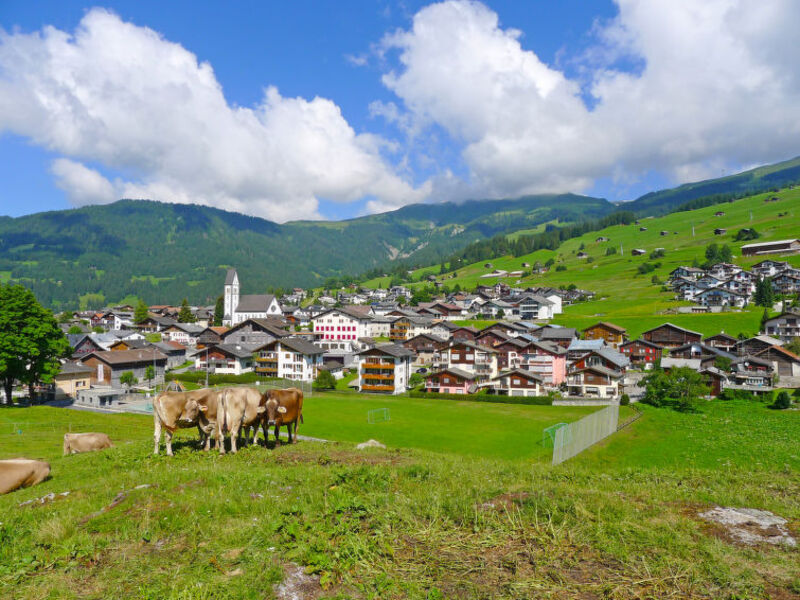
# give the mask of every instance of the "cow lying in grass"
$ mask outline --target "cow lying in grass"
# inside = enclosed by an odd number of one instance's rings
[[[263,416],[263,422],[265,441],[268,441],[268,428],[273,427],[276,440],[276,446],[280,444],[279,434],[281,427],[285,425],[287,429],[289,443],[296,443],[298,424],[303,422],[302,412],[303,400],[303,392],[296,388],[289,388],[284,390],[269,390],[263,395],[262,400],[265,410]],[[294,437],[292,430],[292,425],[294,429]]]
[[[36,485],[44,480],[49,476],[50,470],[50,465],[46,462],[21,458],[16,459],[0,460],[0,495],[8,493],[20,488]]]
[[[63,440],[63,454],[66,455],[94,451],[114,447],[108,435],[103,433],[65,433]]]

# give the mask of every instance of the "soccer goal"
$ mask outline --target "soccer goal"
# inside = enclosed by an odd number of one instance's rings
[[[556,465],[578,454],[589,447],[617,431],[619,415],[619,405],[615,404],[595,412],[580,420],[557,429],[553,441],[553,459],[552,464]]]
[[[567,426],[569,424],[561,422],[549,427],[543,429],[541,442],[543,447],[547,447],[548,446],[553,447],[555,443],[556,432],[560,429]]]
[[[390,412],[388,408],[380,408],[378,409],[369,410],[367,414],[367,419],[369,424],[373,424],[390,421]]]

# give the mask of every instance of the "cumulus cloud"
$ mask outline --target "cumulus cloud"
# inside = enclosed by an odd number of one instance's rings
[[[797,155],[800,129],[800,71],[796,68],[800,47],[790,41],[800,24],[800,4],[791,0],[766,0],[757,4],[743,0],[617,0],[619,15],[595,28],[596,45],[583,55],[581,81],[569,78],[522,47],[518,30],[501,28],[497,14],[478,1],[452,0],[424,7],[414,17],[410,28],[385,36],[382,51],[397,54],[400,66],[384,75],[382,82],[402,100],[406,114],[383,110],[395,123],[411,116],[418,125],[439,125],[462,145],[461,155],[469,169],[472,189],[497,196],[535,192],[586,189],[598,176],[628,180],[654,169],[678,179],[719,172],[720,165],[740,166]],[[622,60],[642,67],[634,70],[617,67]],[[592,96],[591,108],[582,98]]]
[[[394,171],[381,154],[387,143],[378,136],[354,132],[335,103],[325,98],[284,98],[275,87],[268,87],[258,107],[237,107],[229,105],[209,63],[199,63],[192,53],[149,29],[127,23],[108,11],[96,8],[87,13],[73,35],[49,26],[34,34],[0,32],[0,131],[12,131],[61,156],[51,166],[57,182],[74,204],[106,202],[119,197],[147,198],[173,202],[194,202],[281,220],[317,217],[318,199],[347,203],[367,197],[390,207],[425,199],[430,185],[416,188]],[[85,164],[97,163],[118,174],[112,182]]]

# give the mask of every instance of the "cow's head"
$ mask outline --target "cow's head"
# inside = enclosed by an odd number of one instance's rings
[[[263,406],[264,410],[263,413],[269,427],[270,426],[274,426],[280,424],[281,416],[287,412],[287,409],[283,406],[281,406],[277,398],[273,397],[268,391],[264,396],[265,402]]]
[[[208,403],[207,398],[199,399],[194,398],[187,401],[178,419],[179,422],[186,424],[195,424],[199,419],[208,409]]]

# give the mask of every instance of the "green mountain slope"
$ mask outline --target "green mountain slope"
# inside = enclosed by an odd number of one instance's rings
[[[631,202],[624,204],[620,207],[644,216],[665,214],[692,200],[712,196],[724,196],[737,197],[776,189],[800,182],[800,156],[789,160],[760,167],[737,174],[725,177],[684,184],[675,188],[648,193]]]
[[[282,224],[201,206],[125,200],[108,205],[42,213],[16,218],[0,218],[0,279],[19,281],[32,288],[41,302],[51,306],[75,306],[80,295],[101,294],[106,301],[115,301],[132,293],[153,302],[177,302],[186,295],[194,302],[211,302],[220,292],[226,266],[238,267],[246,293],[264,292],[266,287],[309,286],[321,284],[327,277],[354,274],[399,258],[410,258],[423,265],[475,241],[501,233],[509,233],[553,221],[567,222],[604,215],[616,208],[604,199],[567,194],[530,196],[512,200],[480,201],[408,206],[392,212],[337,222],[294,222]]]

